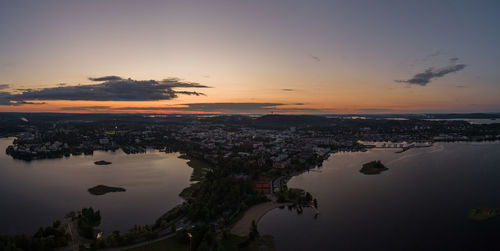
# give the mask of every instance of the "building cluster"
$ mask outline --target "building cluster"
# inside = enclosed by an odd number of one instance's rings
[[[323,125],[302,125],[264,126],[254,124],[248,119],[241,123],[228,122],[221,119],[201,119],[194,116],[177,121],[148,118],[131,122],[121,122],[115,119],[111,122],[56,121],[48,125],[32,123],[24,125],[24,132],[18,134],[12,146],[8,147],[7,152],[15,158],[29,160],[43,158],[52,158],[82,154],[91,154],[96,150],[117,150],[121,148],[125,153],[139,153],[154,149],[165,151],[183,151],[192,156],[204,159],[216,165],[223,159],[242,162],[251,167],[260,168],[264,167],[285,168],[311,164],[316,164],[333,152],[342,151],[364,151],[370,146],[361,142],[389,142],[397,146],[405,142],[422,142],[464,140],[499,140],[498,128],[479,127],[463,121],[444,122],[440,121],[412,120],[408,121],[341,119],[332,120]]]

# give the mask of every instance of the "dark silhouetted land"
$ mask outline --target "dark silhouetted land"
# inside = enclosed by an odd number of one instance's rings
[[[108,165],[112,164],[112,162],[104,161],[105,160],[102,160],[94,162],[95,165]]]
[[[488,208],[485,207],[481,208],[475,208],[470,210],[468,215],[470,219],[480,221],[491,219],[496,217],[500,215],[500,209],[492,208]]]
[[[365,163],[360,171],[362,173],[366,175],[370,175],[379,174],[384,171],[388,170],[388,168],[383,165],[380,161],[370,161],[372,162]]]
[[[119,187],[114,187],[102,185],[99,185],[88,189],[89,193],[93,194],[94,195],[103,195],[107,193],[114,192],[125,192],[126,190],[126,189]]]

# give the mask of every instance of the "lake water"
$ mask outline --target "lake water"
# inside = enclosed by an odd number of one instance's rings
[[[500,123],[500,119],[427,119],[425,120],[434,121],[465,121],[471,124],[489,124]]]
[[[190,178],[193,169],[187,165],[187,160],[178,158],[179,153],[166,153],[153,151],[143,154],[128,155],[121,151],[112,152],[96,151],[92,156],[72,156],[68,158],[37,160],[29,162],[14,159],[5,154],[6,147],[11,144],[13,139],[0,138],[0,192],[2,200],[0,204],[0,233],[33,233],[41,226],[48,226],[55,220],[61,220],[68,212],[91,206],[101,211],[102,221],[100,228],[106,233],[115,230],[125,231],[135,225],[152,224],[159,216],[184,201],[178,195],[184,188],[190,185]],[[88,193],[87,189],[100,184],[123,187],[128,191],[96,196]],[[99,160],[111,161],[111,165],[98,166],[93,163]]]
[[[287,209],[275,209],[264,216],[258,226],[261,234],[272,234],[275,238],[277,250],[500,250],[500,218],[479,222],[466,218],[470,208],[483,207],[500,208],[500,143],[439,143],[431,147],[411,149],[398,155],[392,150],[372,149],[367,152],[337,153],[324,162],[322,167],[292,178],[287,186],[305,189],[318,199],[320,215],[315,219],[312,209],[306,209],[302,215]],[[380,160],[390,169],[379,175],[364,175],[358,172],[362,164],[374,160]]]

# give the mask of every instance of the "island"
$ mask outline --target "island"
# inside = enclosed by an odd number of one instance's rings
[[[388,168],[383,165],[380,161],[373,161],[363,164],[362,169],[361,168],[360,172],[366,175],[370,175],[379,174],[384,171],[388,170]]]
[[[119,187],[114,187],[102,185],[99,185],[88,189],[88,192],[94,195],[103,195],[107,193],[114,192],[125,192],[126,190],[126,189]]]
[[[112,164],[112,162],[104,161],[105,160],[102,160],[94,162],[95,165],[108,165]]]
[[[494,208],[490,208],[485,207],[481,208],[475,208],[470,210],[468,216],[470,219],[478,221],[482,221],[494,218],[500,215],[500,209]]]

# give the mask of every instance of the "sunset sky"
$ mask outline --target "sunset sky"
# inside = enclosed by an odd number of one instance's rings
[[[38,1],[0,1],[0,111],[4,112],[179,113],[312,113],[317,114],[344,113],[500,112],[500,1],[308,1],[276,0],[174,1],[83,0]]]

